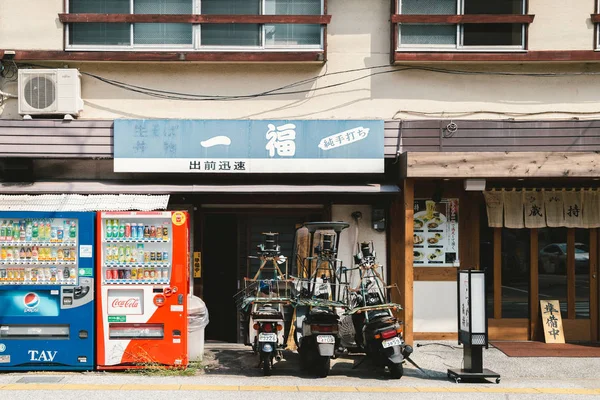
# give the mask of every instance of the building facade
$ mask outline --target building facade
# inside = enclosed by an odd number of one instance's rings
[[[49,0],[44,2],[0,0],[0,54],[2,61],[0,117],[0,158],[3,168],[1,194],[84,193],[170,193],[170,207],[191,210],[194,220],[193,252],[201,252],[202,274],[195,278],[195,291],[220,313],[212,313],[207,338],[219,338],[219,332],[232,332],[224,340],[237,341],[235,307],[231,299],[252,268],[247,259],[263,229],[281,230],[287,252],[292,250],[295,228],[306,220],[344,220],[352,224],[343,237],[342,260],[350,265],[356,241],[373,240],[390,284],[399,286],[393,297],[402,304],[407,340],[456,338],[456,269],[475,268],[487,270],[489,327],[491,339],[539,339],[542,328],[538,300],[550,298],[561,300],[566,340],[598,340],[598,226],[592,211],[574,222],[567,219],[568,206],[591,210],[599,178],[600,114],[597,103],[599,65],[598,4],[592,1],[520,0],[489,2],[477,0],[445,0],[441,1],[391,0],[201,0]],[[347,172],[326,167],[242,174],[168,170],[114,169],[121,136],[115,120],[147,121],[295,121],[383,121],[381,169]],[[18,105],[30,95],[16,77],[21,73],[41,68],[80,70],[82,108],[75,121],[58,114],[25,118]],[[572,205],[562,197],[561,219],[550,221],[544,195],[552,190],[579,193]],[[537,206],[544,222],[530,220],[531,204]],[[428,227],[435,213],[445,227]]]

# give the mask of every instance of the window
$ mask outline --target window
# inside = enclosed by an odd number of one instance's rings
[[[283,49],[308,50],[323,49],[323,29],[321,23],[217,23],[202,21],[198,23],[177,21],[173,22],[123,22],[117,22],[70,22],[67,26],[67,50],[107,50],[114,49],[149,50],[204,50],[271,50]],[[69,14],[116,14],[141,15],[151,14],[180,16],[191,15],[240,16],[322,16],[324,11],[324,0],[68,0]]]
[[[514,18],[510,16],[525,15],[525,0],[398,0],[398,12],[403,16],[414,16],[406,19],[398,24],[398,49],[443,50],[474,50],[479,51],[483,49],[502,50],[517,50],[524,49],[525,28],[527,24],[520,22],[503,22]]]

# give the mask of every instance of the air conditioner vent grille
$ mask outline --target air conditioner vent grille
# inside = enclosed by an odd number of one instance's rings
[[[54,76],[51,74],[40,74],[42,75],[31,77],[26,84],[24,90],[25,100],[27,104],[36,109],[48,109],[56,100],[56,90],[54,80]]]

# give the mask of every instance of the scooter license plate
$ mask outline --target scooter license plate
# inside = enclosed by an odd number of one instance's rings
[[[402,345],[402,342],[400,338],[399,337],[395,337],[387,340],[383,340],[382,343],[383,348],[387,348],[398,345],[398,346]]]
[[[259,342],[277,342],[277,334],[273,333],[259,333],[259,339],[258,337]]]
[[[335,344],[335,337],[331,335],[318,335],[316,339],[317,343],[326,344]]]

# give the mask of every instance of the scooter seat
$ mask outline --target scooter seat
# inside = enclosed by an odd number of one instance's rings
[[[265,305],[258,308],[254,311],[252,313],[253,317],[269,318],[278,319],[283,319],[283,316],[280,310],[274,308],[269,305]]]
[[[325,323],[329,323],[333,321],[338,322],[339,316],[332,309],[324,307],[313,307],[310,311],[306,318],[307,322],[312,323],[319,323],[323,322]]]

